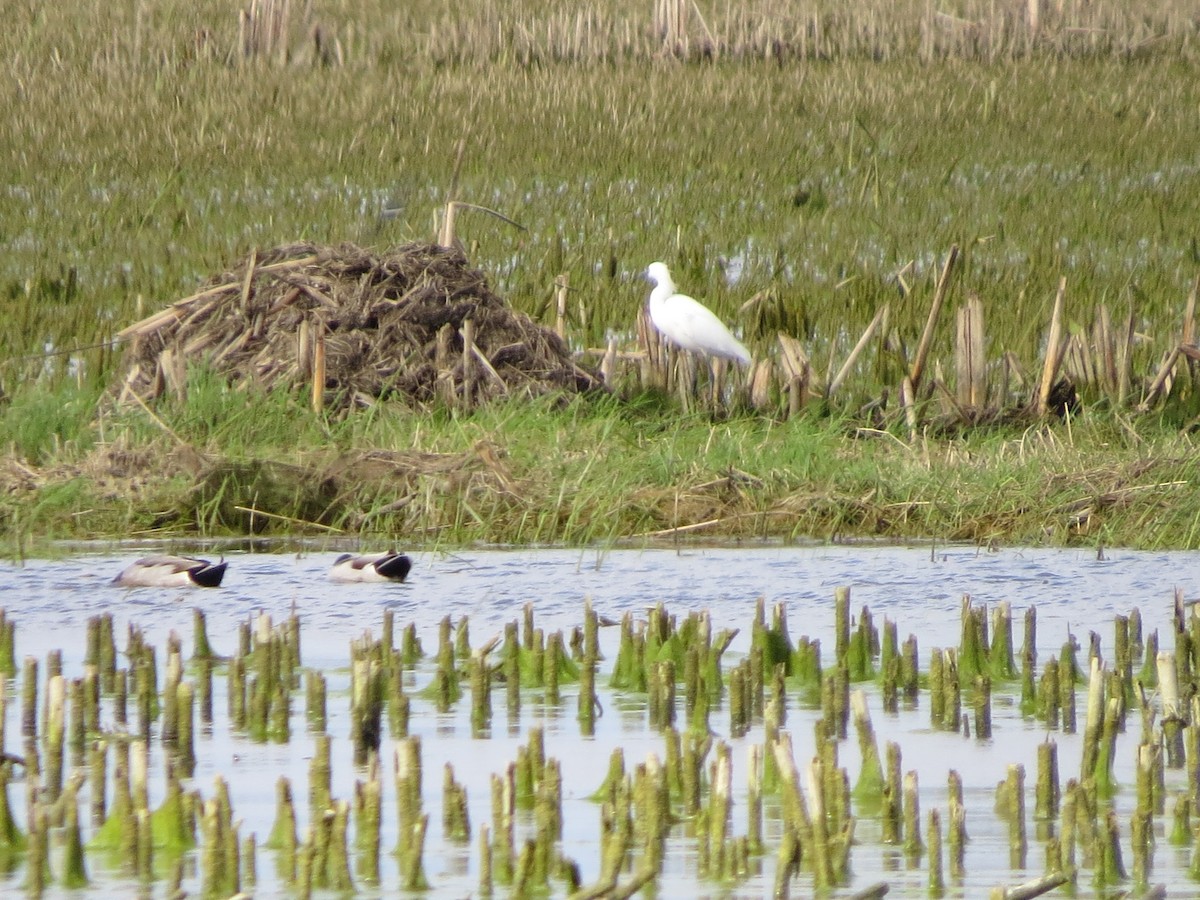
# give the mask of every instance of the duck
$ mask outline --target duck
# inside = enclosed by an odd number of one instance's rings
[[[329,573],[330,580],[340,582],[404,582],[412,566],[412,561],[407,555],[391,551],[382,553],[365,555],[344,553],[337,557]]]
[[[227,567],[227,562],[213,563],[209,560],[184,556],[156,555],[141,558],[130,564],[114,578],[113,583],[125,587],[184,587],[193,586],[214,588],[220,586]]]

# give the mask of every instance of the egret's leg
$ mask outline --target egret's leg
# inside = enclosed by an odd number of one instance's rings
[[[690,413],[693,408],[693,401],[695,396],[697,375],[696,362],[693,354],[689,352],[678,352],[677,357],[677,374],[676,384],[681,404],[685,413]]]
[[[725,361],[715,357],[708,360],[710,408],[715,412],[721,408],[724,394],[724,387],[726,367]]]

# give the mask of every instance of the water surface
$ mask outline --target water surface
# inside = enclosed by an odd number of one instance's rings
[[[294,609],[301,615],[303,665],[322,670],[329,678],[328,729],[334,737],[333,795],[349,800],[356,779],[347,734],[349,642],[370,630],[378,635],[384,609],[394,610],[397,630],[414,622],[427,652],[434,651],[439,620],[468,618],[475,647],[534,605],[537,624],[548,632],[580,625],[585,598],[614,620],[662,601],[675,614],[708,609],[717,627],[741,629],[725,658],[726,672],[747,649],[756,601],[785,604],[793,640],[803,635],[822,640],[824,664],[832,662],[834,589],[850,586],[854,611],[868,605],[877,623],[896,621],[900,638],[916,635],[924,671],[932,648],[958,646],[962,598],[1013,605],[1017,644],[1025,607],[1037,605],[1039,670],[1073,633],[1086,649],[1089,631],[1097,631],[1105,658],[1112,657],[1112,616],[1139,607],[1147,632],[1158,628],[1165,650],[1172,647],[1170,621],[1175,589],[1195,594],[1194,554],[1058,550],[980,550],[960,547],[912,548],[858,545],[809,547],[760,546],[633,550],[473,550],[452,554],[418,554],[406,585],[336,585],[324,577],[335,553],[231,553],[225,585],[218,590],[122,590],[109,581],[137,552],[87,553],[0,569],[0,604],[17,623],[17,658],[63,649],[65,675],[81,674],[86,620],[105,611],[114,614],[119,649],[128,623],[139,625],[164,660],[167,635],[179,633],[190,656],[193,607],[204,609],[215,652],[233,653],[237,625],[262,611],[280,621]],[[579,862],[586,883],[598,874],[599,809],[587,798],[599,785],[613,747],[623,747],[629,767],[664,749],[662,739],[647,727],[642,696],[602,692],[603,714],[592,739],[579,736],[574,685],[564,685],[560,704],[548,705],[540,691],[527,691],[519,718],[510,718],[497,691],[491,730],[485,738],[472,738],[467,697],[445,716],[414,696],[411,730],[422,737],[425,811],[431,813],[424,865],[436,898],[477,894],[477,845],[449,846],[441,836],[441,767],[449,762],[468,789],[472,827],[491,821],[489,776],[503,772],[534,724],[545,728],[547,754],[562,762],[565,787],[563,853]],[[1025,765],[1031,815],[1037,745],[1050,736],[1057,742],[1062,779],[1078,774],[1081,740],[1021,717],[1008,687],[997,687],[992,740],[983,741],[931,729],[926,696],[912,709],[885,715],[875,685],[866,685],[880,751],[888,740],[901,745],[903,770],[918,773],[923,821],[933,807],[945,813],[947,772],[954,768],[963,776],[970,835],[964,881],[949,885],[948,896],[982,897],[991,887],[1034,879],[1044,871],[1044,852],[1029,822],[1029,848],[1024,860],[1010,858],[1007,824],[993,813],[993,791],[1011,763]],[[207,798],[217,773],[227,778],[241,833],[265,838],[273,821],[275,778],[290,777],[302,827],[307,821],[307,772],[313,744],[305,726],[302,694],[293,695],[293,739],[287,744],[257,744],[227,729],[223,678],[216,678],[214,727],[198,732],[196,786]],[[714,885],[695,877],[695,841],[682,824],[672,834],[657,897],[760,897],[771,893],[779,810],[768,799],[766,829],[770,851],[761,861],[761,874],[735,885]],[[879,844],[879,821],[865,811],[858,819],[852,882],[836,893],[845,897],[880,879],[892,884],[891,896],[925,896],[927,858],[910,868],[898,849]],[[1125,786],[1115,800],[1127,851],[1138,714],[1118,744],[1117,779]],[[1187,851],[1166,844],[1162,817],[1152,877],[1188,897]],[[745,834],[746,748],[763,740],[761,724],[732,742],[736,793],[731,834]],[[813,712],[793,698],[787,723],[801,764],[813,755]],[[391,739],[384,737],[384,849],[395,846],[394,792],[390,782]],[[288,896],[275,877],[270,852],[259,849],[257,897]],[[89,860],[97,894],[121,889],[120,876],[95,855]],[[854,732],[839,751],[853,784],[860,766]],[[359,885],[366,896],[394,893],[395,863],[386,857],[383,888]],[[162,800],[161,750],[152,746],[152,805]],[[616,656],[617,628],[601,632],[605,674]],[[728,710],[722,707],[711,714],[715,737],[729,740]],[[20,748],[18,714],[9,706],[7,747]],[[1168,811],[1184,782],[1182,773],[1168,772]],[[422,665],[414,676],[414,690],[431,679],[431,665]],[[793,884],[793,896],[806,896],[812,885],[806,874]],[[1091,897],[1091,872],[1085,871],[1076,896]],[[0,887],[21,885],[21,868],[0,879]],[[531,819],[520,814],[517,839],[534,828]],[[13,802],[23,823],[23,791],[13,789]]]

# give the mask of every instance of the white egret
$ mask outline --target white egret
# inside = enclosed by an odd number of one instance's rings
[[[653,262],[646,271],[644,276],[655,285],[649,299],[650,318],[657,331],[678,348],[707,356],[732,360],[744,365],[750,364],[751,356],[747,349],[710,310],[692,297],[678,293],[667,266],[661,262]]]
[[[406,555],[394,552],[385,552],[380,554],[356,556],[347,552],[337,557],[329,573],[329,579],[339,582],[403,582],[412,567],[411,559]]]
[[[188,586],[217,587],[221,584],[227,565],[224,561],[214,564],[207,560],[189,557],[161,555],[140,558],[127,567],[114,578],[113,583],[124,587],[183,587]]]

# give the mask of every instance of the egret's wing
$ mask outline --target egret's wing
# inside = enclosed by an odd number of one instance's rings
[[[678,344],[685,348],[714,355],[740,357],[745,354],[745,350],[719,318],[701,303],[686,295],[676,295],[670,300],[675,307],[672,320]]]

